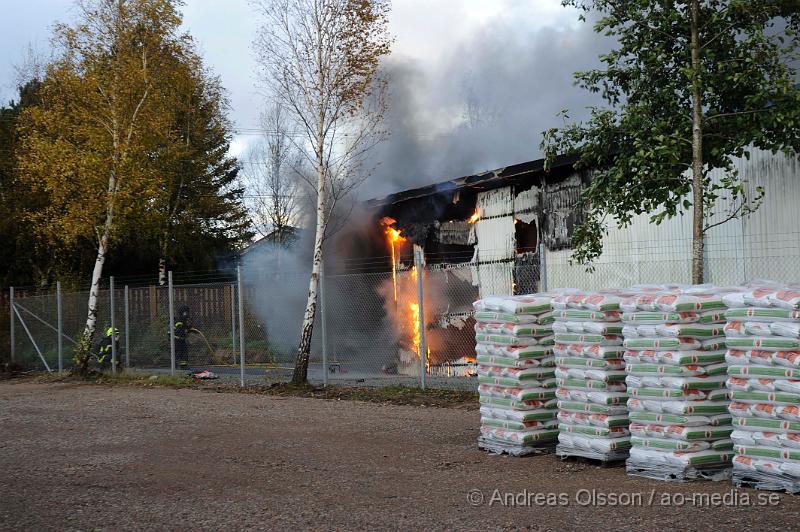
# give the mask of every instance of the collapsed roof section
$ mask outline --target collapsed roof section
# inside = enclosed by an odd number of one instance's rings
[[[497,169],[413,189],[402,191],[380,198],[369,200],[365,203],[367,207],[377,209],[412,200],[418,201],[428,197],[450,196],[451,200],[464,191],[477,192],[490,190],[511,185],[521,185],[525,188],[529,188],[536,178],[550,182],[559,181],[574,171],[573,166],[578,159],[578,155],[558,156],[551,164],[549,169],[545,171],[545,159],[540,159],[508,166]]]
[[[588,178],[585,172],[575,172],[574,165],[578,156],[564,156],[557,158],[546,171],[544,159],[508,166],[499,169],[400,192],[366,202],[366,206],[375,212],[378,218],[385,216],[393,218],[409,242],[421,245],[425,250],[430,262],[466,262],[475,260],[474,251],[481,248],[488,252],[496,247],[507,248],[505,240],[511,239],[510,249],[519,254],[531,251],[542,241],[550,250],[568,248],[573,228],[581,219],[580,196]],[[476,216],[480,216],[481,223],[474,224]]]

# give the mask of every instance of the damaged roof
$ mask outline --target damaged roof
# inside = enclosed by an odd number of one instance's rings
[[[377,208],[405,201],[462,189],[473,189],[477,191],[489,190],[509,185],[537,176],[542,178],[556,171],[567,169],[569,172],[580,157],[576,155],[559,156],[552,161],[549,169],[545,171],[545,159],[540,159],[517,164],[454,179],[430,185],[398,192],[381,198],[372,199],[365,202],[368,208]]]

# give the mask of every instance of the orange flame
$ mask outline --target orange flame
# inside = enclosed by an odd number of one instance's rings
[[[396,244],[401,243],[407,240],[401,235],[401,231],[391,226],[397,221],[389,217],[385,217],[380,220],[381,225],[385,227],[384,233],[386,234],[391,252],[392,272],[392,276],[394,296],[395,303],[397,303],[398,296],[397,293],[397,277],[396,273],[397,267]]]
[[[398,298],[397,267],[397,244],[402,243],[407,241],[399,229],[392,227],[397,221],[389,217],[385,217],[380,220],[380,224],[384,227],[384,233],[391,251],[393,294],[395,303],[397,306]],[[409,322],[411,334],[411,347],[417,357],[421,357],[420,309],[418,303],[409,301],[407,314],[404,319]],[[410,276],[413,282],[412,286],[416,286],[418,273],[416,267],[412,265]],[[426,372],[429,367],[430,361],[430,348],[427,348],[428,358],[426,362]],[[404,285],[404,293],[408,290],[408,286]]]
[[[421,344],[420,321],[420,311],[418,303],[413,302],[409,302],[409,309],[410,311],[408,317],[411,323],[412,339],[412,348],[419,358],[421,358]],[[427,351],[426,366],[426,372],[429,372],[431,350],[429,345],[426,350]],[[418,273],[415,266],[413,266],[411,272],[412,279],[416,281]]]
[[[410,313],[410,319],[412,322],[412,342],[414,353],[415,351],[419,357],[420,355],[420,334],[419,311],[419,305],[416,303],[409,303]]]
[[[476,209],[475,211],[468,220],[468,224],[473,224],[477,222],[481,217],[480,212]]]

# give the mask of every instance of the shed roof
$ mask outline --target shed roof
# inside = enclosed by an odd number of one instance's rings
[[[545,171],[545,159],[539,159],[503,167],[498,169],[483,172],[425,186],[394,193],[384,197],[372,199],[365,202],[368,207],[377,208],[401,202],[466,188],[480,191],[503,187],[518,181],[536,176],[545,176],[550,172],[557,170],[571,169],[580,156],[576,154],[556,157],[552,162],[549,169]]]

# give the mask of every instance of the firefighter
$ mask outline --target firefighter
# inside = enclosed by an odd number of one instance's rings
[[[185,368],[189,366],[187,336],[191,328],[190,321],[190,308],[186,305],[182,305],[180,309],[174,325],[175,330],[174,334],[175,338],[175,351],[176,361],[178,365]]]
[[[98,364],[102,367],[111,364],[113,352],[112,349],[112,345],[115,344],[116,350],[119,351],[119,330],[109,326],[105,329],[105,333],[100,342],[97,358]]]

